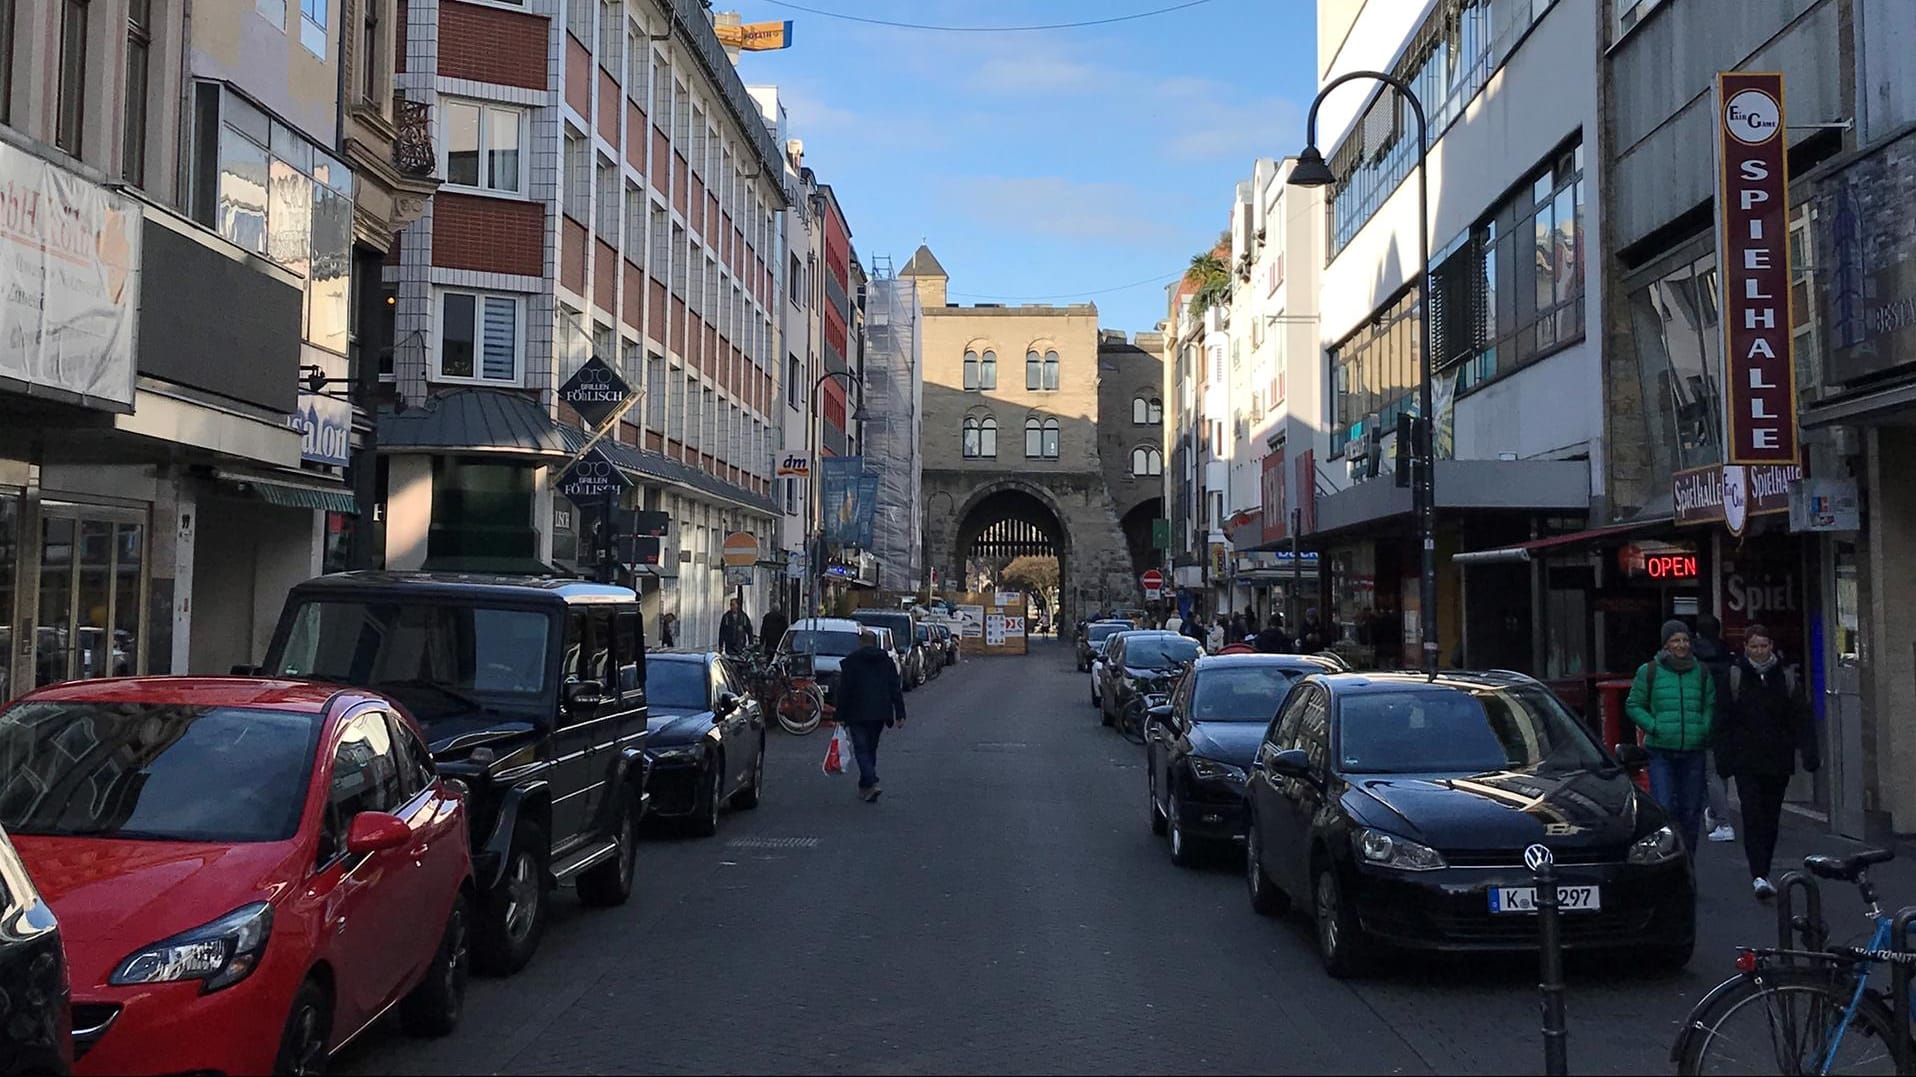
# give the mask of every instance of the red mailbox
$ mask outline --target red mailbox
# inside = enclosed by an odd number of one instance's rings
[[[1633,685],[1632,679],[1610,679],[1597,682],[1597,688],[1601,694],[1602,732],[1604,746],[1612,748],[1623,743],[1642,743],[1641,731],[1624,715],[1623,702]],[[1647,792],[1649,785],[1647,770],[1640,770],[1633,776],[1636,784]]]

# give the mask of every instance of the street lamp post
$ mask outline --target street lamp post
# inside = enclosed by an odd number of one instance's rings
[[[808,427],[808,447],[811,472],[809,521],[812,539],[808,544],[812,552],[812,562],[808,567],[810,598],[807,604],[813,616],[822,616],[822,596],[819,582],[825,566],[825,544],[820,500],[821,478],[820,456],[821,450],[819,392],[825,382],[834,377],[845,378],[850,385],[862,387],[862,380],[856,375],[842,371],[826,371],[815,379],[810,395],[811,412]],[[848,424],[856,420],[856,410],[848,410]]]
[[[1420,342],[1419,423],[1413,426],[1415,469],[1413,495],[1421,553],[1420,618],[1425,671],[1435,676],[1440,652],[1436,624],[1434,459],[1433,362],[1430,315],[1427,126],[1423,105],[1407,83],[1386,73],[1362,70],[1345,73],[1323,87],[1311,104],[1307,118],[1307,142],[1286,182],[1295,186],[1329,186],[1336,179],[1317,146],[1317,120],[1320,104],[1330,92],[1348,81],[1364,79],[1387,84],[1410,105],[1417,123],[1418,172],[1417,233],[1419,251],[1418,282],[1421,331]]]

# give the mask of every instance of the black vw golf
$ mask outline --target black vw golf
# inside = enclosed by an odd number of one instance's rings
[[[1247,880],[1254,910],[1275,915],[1294,897],[1313,911],[1323,963],[1334,977],[1357,974],[1380,949],[1518,950],[1536,947],[1535,893],[1523,853],[1534,842],[1550,848],[1558,868],[1564,942],[1571,948],[1624,948],[1642,951],[1636,963],[1672,966],[1687,963],[1694,941],[1695,887],[1689,858],[1665,814],[1543,685],[1509,673],[1348,674],[1308,677],[1294,686],[1260,743],[1248,779]]]
[[[1340,668],[1334,660],[1310,655],[1248,654],[1198,657],[1167,703],[1150,709],[1144,731],[1147,756],[1149,815],[1153,834],[1167,835],[1172,862],[1188,867],[1203,844],[1243,840],[1245,820],[1244,805],[1246,777],[1271,718],[1294,682],[1307,674],[1332,672]]]

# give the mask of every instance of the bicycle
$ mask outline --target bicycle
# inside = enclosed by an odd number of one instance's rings
[[[813,676],[793,676],[786,667],[785,658],[768,658],[754,648],[746,657],[748,686],[763,707],[772,713],[783,730],[792,735],[803,736],[815,731],[830,708],[825,702],[823,691]]]
[[[1785,876],[1779,895],[1779,947],[1739,949],[1736,975],[1715,988],[1694,1007],[1670,1052],[1680,1074],[1749,1073],[1815,1074],[1897,1073],[1899,1060],[1909,1056],[1908,979],[1916,955],[1901,948],[1916,912],[1908,911],[1893,917],[1883,912],[1866,869],[1894,858],[1891,850],[1870,850],[1844,857],[1810,856],[1803,863],[1812,876],[1856,885],[1874,928],[1868,946],[1824,946],[1827,934],[1813,882],[1795,871]],[[1869,982],[1878,964],[1898,969],[1890,1000]],[[1808,898],[1808,916],[1793,916],[1789,904],[1792,889],[1801,886]]]

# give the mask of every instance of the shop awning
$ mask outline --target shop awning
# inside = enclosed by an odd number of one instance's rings
[[[1668,521],[1639,521],[1542,538],[1523,543],[1497,548],[1456,554],[1450,559],[1453,563],[1465,566],[1492,563],[1529,563],[1536,553],[1586,543],[1633,532]]]
[[[1801,408],[1800,425],[1805,428],[1815,428],[1836,423],[1849,422],[1867,423],[1882,420],[1885,416],[1904,411],[1916,404],[1916,380],[1905,380],[1830,396]]]
[[[279,507],[334,512],[355,516],[359,514],[359,506],[351,491],[343,487],[333,487],[290,481],[238,472],[220,471],[217,476],[248,496]]]

